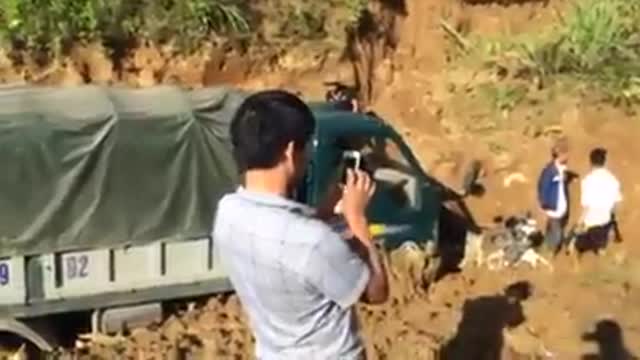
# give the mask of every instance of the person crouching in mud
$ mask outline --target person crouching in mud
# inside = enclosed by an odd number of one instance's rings
[[[545,242],[548,250],[552,252],[554,256],[558,253],[563,242],[564,232],[568,217],[569,201],[567,167],[569,156],[568,140],[565,138],[560,138],[554,145],[551,152],[552,160],[545,166],[540,175],[537,188],[539,206],[544,211],[546,218],[546,225]]]
[[[375,304],[385,302],[389,295],[387,271],[370,235],[365,210],[374,192],[374,183],[367,174],[359,170],[349,170],[342,192],[342,213],[354,237],[345,240],[325,222],[317,218],[316,211],[294,200],[291,195],[301,181],[307,165],[306,150],[315,129],[315,120],[308,106],[293,94],[277,90],[256,93],[248,97],[239,108],[232,121],[230,130],[233,150],[239,169],[244,176],[244,185],[234,193],[225,196],[219,203],[212,236],[219,247],[220,259],[247,314],[256,340],[256,358],[263,360],[280,359],[333,359],[360,360],[366,358],[354,306],[359,301]]]
[[[341,110],[355,112],[359,112],[362,110],[358,98],[356,89],[338,82],[329,82],[324,85],[334,87],[325,93],[325,101],[334,105],[335,108]]]

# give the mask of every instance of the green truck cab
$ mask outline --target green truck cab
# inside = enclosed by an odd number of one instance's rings
[[[317,121],[317,128],[313,139],[311,160],[302,193],[301,200],[312,206],[317,205],[323,198],[336,170],[336,166],[344,151],[359,151],[370,173],[376,182],[376,191],[369,207],[368,214],[375,236],[382,240],[386,248],[392,249],[407,241],[412,241],[420,245],[437,240],[438,219],[440,208],[439,190],[423,170],[413,153],[399,134],[388,124],[373,114],[360,113],[336,110],[329,104],[310,104]]]
[[[0,180],[0,333],[18,334],[46,352],[56,345],[56,323],[50,323],[51,315],[81,312],[91,319],[92,332],[114,332],[161,319],[163,302],[232,291],[211,232],[217,202],[223,195],[238,188],[239,177],[231,152],[228,124],[247,93],[229,88],[209,88],[186,91],[171,87],[144,89],[121,89],[86,86],[75,88],[42,88],[21,86],[0,88],[0,160],[4,167]],[[441,202],[437,184],[428,177],[400,135],[389,125],[374,115],[339,110],[327,102],[309,104],[318,123],[310,148],[310,164],[296,197],[310,206],[319,205],[335,177],[343,151],[358,151],[378,185],[368,211],[373,235],[389,249],[410,241],[420,245],[437,242]]]

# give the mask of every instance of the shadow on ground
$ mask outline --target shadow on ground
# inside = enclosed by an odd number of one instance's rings
[[[602,320],[597,323],[593,332],[584,334],[582,339],[587,342],[593,342],[597,344],[599,352],[591,354],[586,354],[582,356],[582,360],[638,360],[638,357],[634,356],[626,346],[624,340],[623,333],[618,323],[612,320]]]
[[[530,283],[523,281],[509,285],[502,294],[484,296],[464,301],[462,318],[458,325],[456,335],[441,349],[441,360],[479,359],[486,360],[498,360],[502,359],[504,344],[503,329],[508,328],[513,328],[525,322],[525,317],[521,303],[531,296],[532,288]]]

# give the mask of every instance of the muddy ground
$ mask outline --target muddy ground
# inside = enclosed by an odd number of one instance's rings
[[[481,159],[486,166],[485,195],[465,201],[478,224],[489,224],[494,217],[531,209],[536,215],[535,182],[541,167],[548,161],[549,145],[555,135],[567,134],[571,145],[571,168],[581,175],[588,170],[588,151],[595,146],[606,146],[610,152],[610,167],[623,184],[624,202],[618,217],[625,242],[614,245],[604,257],[586,257],[578,270],[564,254],[554,261],[555,272],[522,268],[497,272],[472,267],[446,276],[426,291],[408,269],[410,260],[401,254],[393,254],[393,297],[386,305],[358,308],[369,359],[431,359],[442,357],[453,359],[625,359],[615,351],[626,350],[640,357],[640,240],[635,226],[640,220],[640,210],[633,206],[640,200],[640,185],[633,179],[640,174],[635,161],[640,158],[640,122],[638,116],[585,96],[556,89],[530,90],[526,100],[507,113],[494,109],[480,90],[483,83],[499,83],[492,70],[451,60],[452,45],[438,21],[440,16],[470,34],[490,36],[534,31],[557,20],[554,15],[567,5],[564,1],[524,2],[506,7],[492,3],[475,5],[446,0],[408,0],[406,14],[395,24],[399,42],[393,54],[385,60],[381,56],[368,65],[373,71],[371,108],[396,126],[404,134],[427,171],[454,188],[459,185],[465,163],[474,158]],[[147,329],[135,329],[121,337],[106,338],[77,353],[95,358],[170,359],[252,359],[253,341],[236,296],[220,296],[196,304],[192,309],[174,312],[164,323]],[[336,56],[322,60],[294,51],[276,68],[258,73],[247,58],[219,60],[207,50],[206,55],[168,61],[155,49],[141,49],[131,59],[135,70],[118,77],[120,81],[141,87],[169,81],[192,86],[210,85],[225,82],[252,89],[282,87],[313,97],[322,96],[322,80],[353,80],[352,64],[335,62]],[[110,63],[95,52],[76,53],[75,63],[84,61],[92,66],[81,67],[97,82],[109,82],[114,76]],[[75,84],[84,81],[77,66],[72,63],[49,75],[45,83]],[[527,281],[533,291],[523,302],[510,302],[503,296],[506,286]],[[573,184],[572,214],[577,214],[578,183]],[[14,68],[3,76],[24,77]],[[516,172],[518,180],[506,185],[505,179]]]

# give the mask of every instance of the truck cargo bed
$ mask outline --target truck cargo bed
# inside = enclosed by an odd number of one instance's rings
[[[97,250],[61,252],[41,255],[0,259],[0,314],[10,314],[13,318],[32,317],[65,312],[89,310],[150,301],[158,301],[231,291],[231,286],[221,267],[211,237],[177,242],[158,242],[140,246]]]

